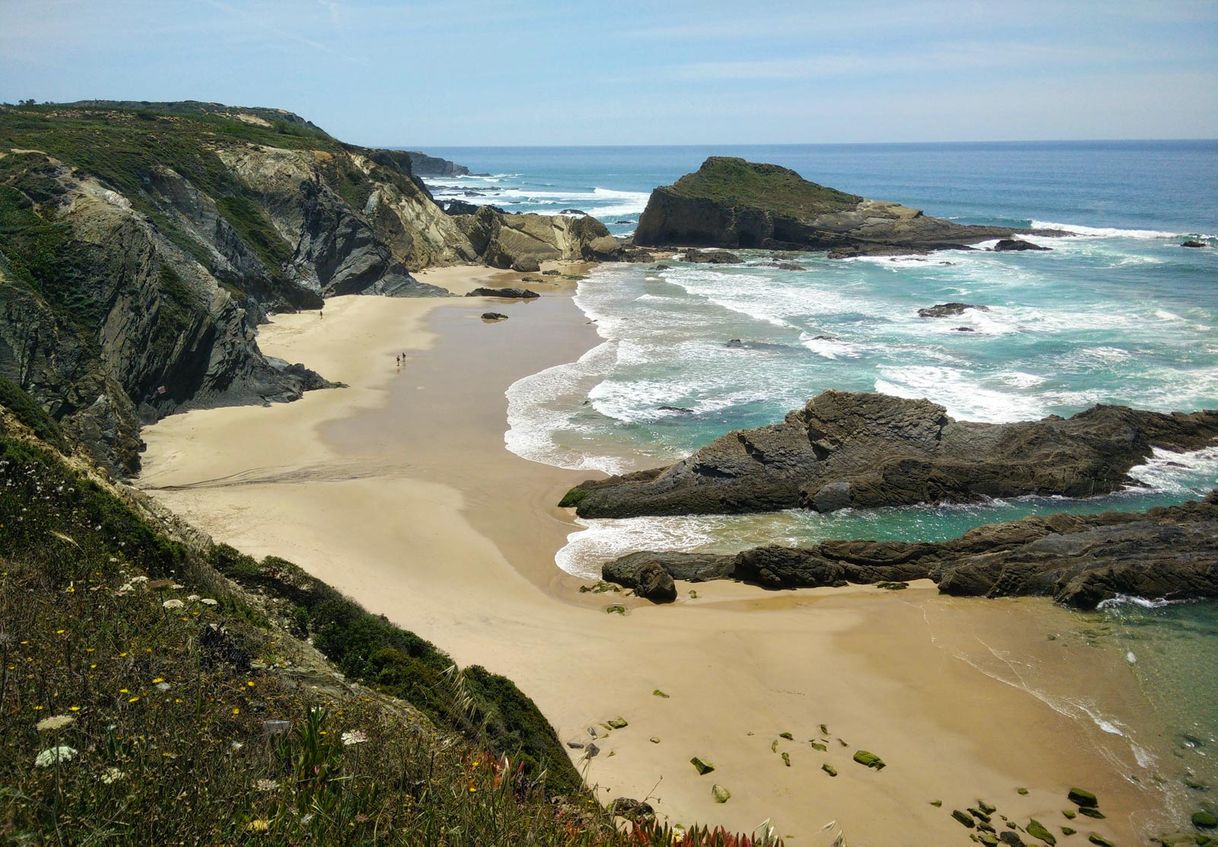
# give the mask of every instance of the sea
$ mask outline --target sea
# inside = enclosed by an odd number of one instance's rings
[[[932,255],[831,260],[816,252],[781,256],[747,250],[736,265],[655,264],[602,266],[579,283],[575,300],[602,340],[579,359],[526,377],[509,388],[505,446],[524,458],[561,467],[615,473],[667,464],[731,430],[775,422],[823,389],[873,391],[940,402],[957,419],[999,422],[1072,414],[1103,402],[1164,411],[1218,408],[1218,140],[673,147],[427,148],[480,174],[427,180],[437,198],[496,205],[507,211],[595,215],[616,235],[632,233],[653,187],[672,183],[714,154],[788,166],[810,180],[859,195],[895,201],[964,223],[1061,230],[1071,237],[1027,237],[1048,252],[941,251]],[[1088,499],[1014,498],[961,506],[928,506],[816,514],[797,510],[758,515],[582,520],[555,563],[572,574],[595,579],[603,561],[639,548],[729,552],[763,543],[802,544],[828,538],[948,539],[981,524],[1058,511],[1138,510],[1199,498],[1218,485],[1218,447],[1185,454],[1159,452],[1131,473],[1132,485],[1111,495]],[[1086,617],[1099,638],[1125,652],[1134,680],[1167,726],[1173,761],[1162,770],[1210,803],[1218,780],[1218,603],[1122,597]],[[946,319],[920,318],[917,309],[953,301],[986,306]],[[1119,734],[1120,722],[1095,714],[1097,724]],[[1208,247],[1184,248],[1190,238]]]

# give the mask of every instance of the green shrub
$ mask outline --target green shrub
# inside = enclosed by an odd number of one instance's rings
[[[63,433],[58,424],[25,390],[10,380],[0,376],[0,404],[11,411],[18,420],[32,431],[38,438],[62,451],[67,452],[69,447]]]

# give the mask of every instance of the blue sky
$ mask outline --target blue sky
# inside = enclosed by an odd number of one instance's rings
[[[584,0],[417,0],[0,0],[0,100],[193,99],[282,107],[300,113],[345,140],[366,144],[430,146],[545,144],[695,144],[1218,137],[1218,4],[1210,0],[1075,0],[984,2],[792,2]]]

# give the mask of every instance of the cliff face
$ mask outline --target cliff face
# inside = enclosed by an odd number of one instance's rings
[[[739,158],[711,157],[694,173],[685,175],[673,185],[654,189],[633,238],[639,245],[703,245],[736,248],[835,250],[847,253],[908,252],[957,247],[990,239],[1012,237],[1011,229],[960,225],[896,203],[862,198],[804,180],[796,172],[775,165],[751,163]]]
[[[124,197],[77,170],[41,153],[7,154],[0,161],[0,221],[0,374],[27,388],[94,457],[114,471],[129,473],[138,468],[139,424],[182,407],[297,398],[303,389],[325,383],[306,369],[269,361],[259,353],[254,338],[257,301],[234,296],[214,275],[171,241]],[[227,271],[258,263],[216,219],[212,223],[218,246],[228,247]],[[195,212],[203,220],[209,211],[201,201]]]
[[[310,122],[283,110],[235,108],[213,103],[85,103],[0,109],[0,375],[21,385],[110,470],[127,475],[138,470],[139,425],[181,408],[289,399],[326,382],[303,367],[266,359],[257,348],[254,328],[270,311],[320,307],[324,297],[340,294],[442,295],[444,290],[418,282],[410,272],[432,265],[483,260],[498,267],[534,268],[538,260],[590,258],[589,243],[608,234],[597,221],[482,212],[467,222],[443,213],[411,169],[416,154],[343,145]]]
[[[551,216],[536,214],[504,214],[484,206],[474,214],[452,216],[484,262],[490,266],[521,271],[537,271],[541,262],[556,260],[587,260],[600,258],[604,249],[614,250],[619,247],[602,222],[590,216]]]
[[[405,151],[405,155],[409,158],[413,173],[419,176],[462,176],[471,174],[469,169],[452,161],[417,151]]]

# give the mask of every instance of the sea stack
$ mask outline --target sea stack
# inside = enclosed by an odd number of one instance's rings
[[[992,239],[1012,239],[1016,233],[1009,228],[964,225],[926,215],[920,210],[889,201],[869,199],[805,180],[797,172],[777,165],[752,163],[738,157],[708,157],[699,170],[653,191],[633,237],[636,244],[647,246],[697,246],[832,251],[835,257],[871,254],[923,253],[937,249],[960,248]],[[1042,230],[1039,234],[1064,235]]]

